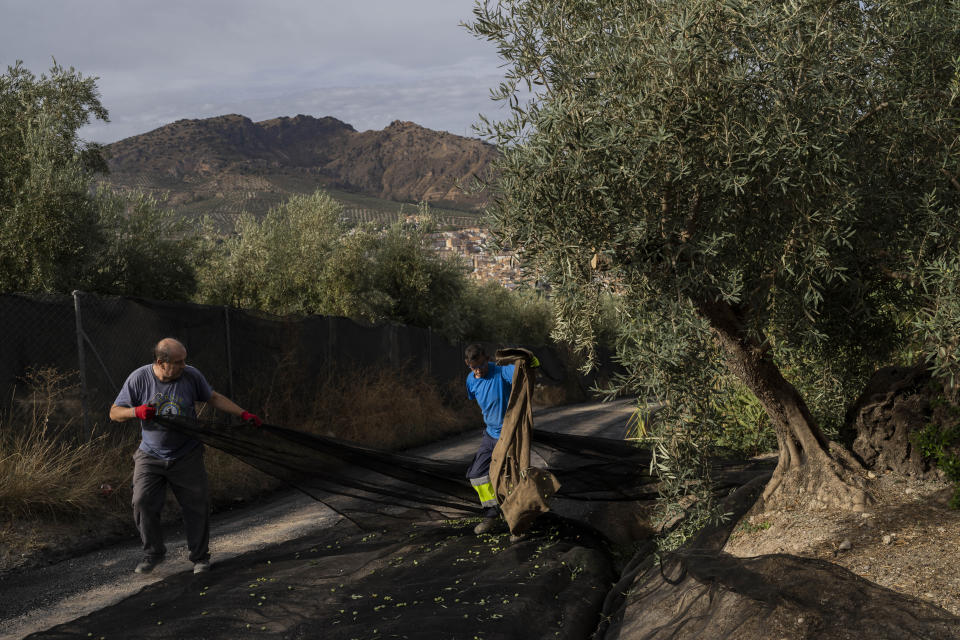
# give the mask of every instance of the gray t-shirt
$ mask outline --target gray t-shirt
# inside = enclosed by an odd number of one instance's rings
[[[195,403],[208,401],[213,391],[201,372],[188,364],[179,378],[170,382],[161,382],[153,372],[153,364],[148,364],[133,371],[128,377],[114,402],[116,406],[131,407],[152,403],[157,407],[157,413],[163,415],[173,415],[196,418]],[[142,439],[139,448],[148,454],[159,459],[172,460],[178,459],[199,445],[199,441],[164,427],[153,421],[140,421]]]

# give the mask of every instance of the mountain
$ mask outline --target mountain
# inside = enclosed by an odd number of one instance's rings
[[[358,132],[352,126],[331,117],[317,118],[301,115],[256,122],[236,114],[196,120],[180,120],[155,130],[108,145],[109,183],[116,187],[168,193],[169,203],[188,214],[226,216],[245,211],[259,215],[295,193],[309,193],[321,187],[353,209],[384,207],[383,199],[396,211],[399,203],[429,202],[433,207],[474,213],[483,205],[483,197],[462,191],[476,177],[483,177],[497,152],[494,146],[475,139],[427,129],[410,122],[395,121],[383,130]]]

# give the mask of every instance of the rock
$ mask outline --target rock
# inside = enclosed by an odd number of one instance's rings
[[[847,413],[846,420],[848,429],[857,435],[851,449],[875,474],[887,470],[924,479],[935,477],[936,470],[912,444],[911,435],[929,422],[933,412],[926,384],[930,377],[929,372],[922,368],[887,367],[877,371],[868,383],[865,390]]]
[[[848,539],[844,539],[840,544],[838,548],[842,551],[847,551],[851,549],[852,549],[852,544],[850,540]]]
[[[895,538],[895,534],[887,534],[882,537],[882,543],[885,545],[891,545]]]

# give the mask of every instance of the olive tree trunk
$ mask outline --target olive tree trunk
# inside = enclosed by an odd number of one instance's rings
[[[762,496],[766,508],[783,507],[803,501],[815,501],[825,506],[861,511],[871,502],[862,467],[845,448],[826,439],[811,415],[802,397],[793,385],[785,379],[773,361],[766,346],[747,336],[745,325],[734,309],[728,303],[713,301],[700,301],[697,308],[709,321],[723,348],[729,368],[755,395],[769,416],[778,441],[779,453],[778,465]]]

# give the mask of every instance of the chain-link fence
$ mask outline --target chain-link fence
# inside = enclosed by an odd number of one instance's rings
[[[28,388],[31,371],[53,367],[63,374],[74,374],[79,369],[78,358],[77,323],[72,300],[69,296],[49,295],[18,296],[0,295],[0,324],[5,334],[0,344],[0,401],[5,415],[12,410],[29,415],[31,409]],[[60,400],[64,411],[68,411],[74,416],[81,415],[80,395],[73,394]],[[4,428],[9,428],[10,420],[3,420]]]
[[[423,372],[443,385],[464,375],[462,344],[452,344],[428,329],[394,325],[366,327],[340,317],[283,317],[222,307],[101,296],[76,291],[72,296],[0,294],[0,324],[6,331],[0,356],[0,405],[4,411],[24,406],[31,371],[52,368],[65,374],[78,374],[76,391],[60,403],[78,412],[87,431],[93,423],[105,424],[108,410],[128,373],[152,360],[152,348],[161,337],[174,336],[188,347],[188,361],[203,372],[214,388],[242,404],[256,407],[265,389],[281,386],[286,394],[313,393],[318,378],[358,368],[388,366],[397,370]]]
[[[309,401],[326,378],[376,367],[389,367],[401,374],[427,375],[442,389],[462,391],[464,343],[453,344],[429,329],[399,325],[363,326],[345,318],[324,316],[286,317],[224,307],[97,295],[76,291],[72,295],[0,294],[0,324],[6,333],[0,347],[0,411],[5,415],[32,409],[29,379],[32,371],[53,370],[74,379],[73,391],[58,398],[57,405],[88,435],[95,424],[107,429],[109,408],[130,371],[153,360],[152,350],[159,338],[177,337],[188,348],[188,362],[202,371],[215,389],[256,412],[278,396]],[[544,381],[563,382],[565,398],[585,397],[585,390],[610,372],[609,363],[588,377],[567,373],[567,365],[553,348],[523,345],[534,349],[543,365]],[[504,345],[486,344],[489,353]]]

